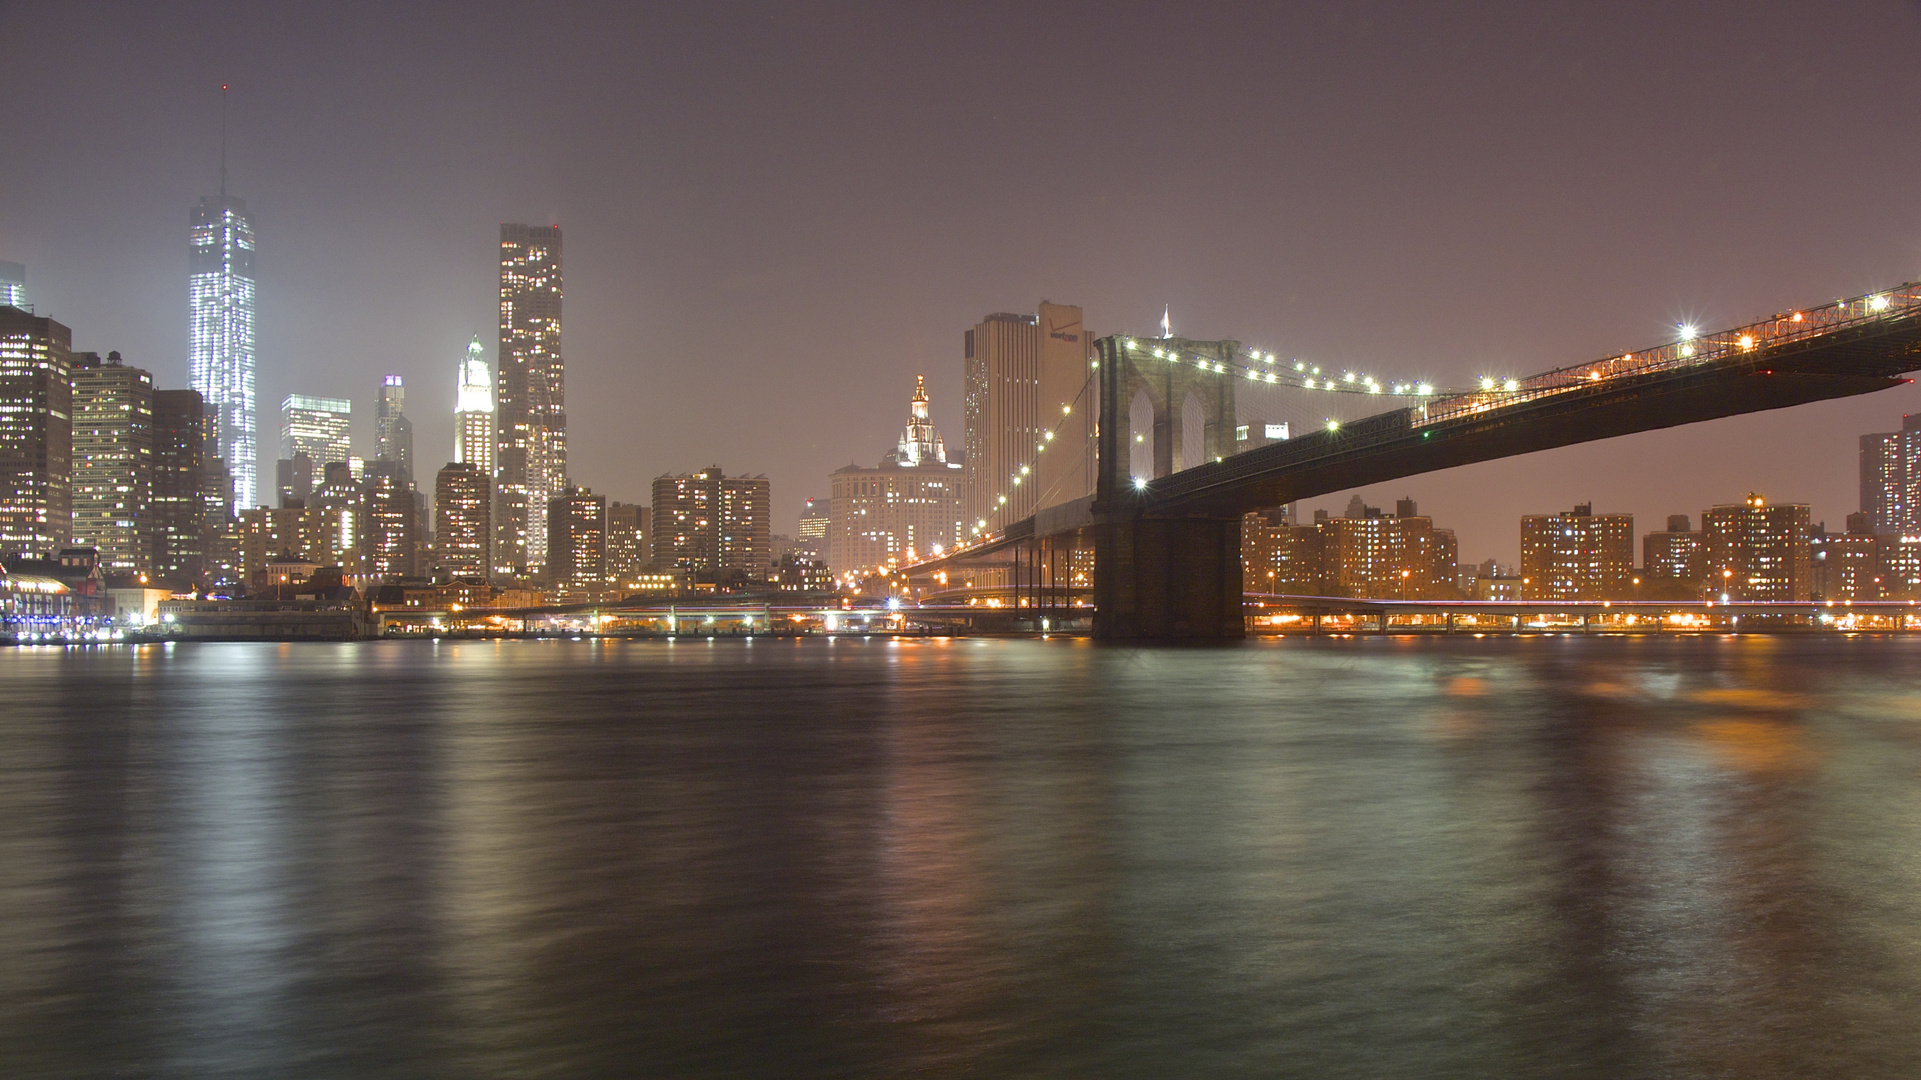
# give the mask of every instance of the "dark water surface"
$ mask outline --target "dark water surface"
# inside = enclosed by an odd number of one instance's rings
[[[1066,640],[386,643],[0,650],[0,1075],[213,1077],[976,1076],[988,1077],[1921,1076],[1921,639],[1712,638],[1283,641],[1203,649],[1126,649]]]

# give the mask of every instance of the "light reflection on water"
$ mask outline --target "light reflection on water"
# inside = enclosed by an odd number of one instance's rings
[[[1068,641],[445,642],[0,650],[0,1074],[14,1076],[1026,1075],[1031,1076],[1921,1076],[1921,723],[1921,641],[1758,638],[1267,641],[1218,648],[1125,649]]]

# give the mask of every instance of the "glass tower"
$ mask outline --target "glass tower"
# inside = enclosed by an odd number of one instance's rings
[[[255,311],[254,230],[243,200],[223,194],[205,197],[190,213],[190,306],[189,385],[218,411],[218,450],[233,478],[234,506],[252,506],[256,492]]]

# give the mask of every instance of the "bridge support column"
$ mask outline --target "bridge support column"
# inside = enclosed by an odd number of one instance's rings
[[[1141,518],[1094,525],[1096,551],[1094,636],[1098,639],[1226,639],[1246,636],[1242,594],[1241,521],[1237,518]]]

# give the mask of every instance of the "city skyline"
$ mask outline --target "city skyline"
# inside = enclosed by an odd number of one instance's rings
[[[452,444],[452,416],[440,360],[492,322],[490,231],[501,220],[566,225],[573,234],[567,366],[576,388],[568,476],[618,499],[645,500],[646,477],[721,459],[772,475],[776,531],[787,532],[826,474],[894,433],[894,380],[924,370],[942,427],[962,431],[960,334],[986,312],[1027,309],[1040,295],[1080,305],[1095,332],[1153,332],[1167,304],[1177,333],[1236,337],[1296,354],[1455,383],[1491,359],[1525,372],[1658,342],[1674,322],[1733,323],[1779,306],[1917,277],[1916,221],[1835,220],[1827,205],[1896,206],[1915,152],[1851,134],[1826,155],[1850,166],[1813,185],[1791,160],[1738,171],[1730,154],[1779,123],[1843,114],[1867,94],[1915,78],[1893,60],[1917,34],[1911,10],[1872,11],[1831,43],[1797,55],[1815,89],[1789,97],[1720,35],[1762,32],[1669,12],[1654,33],[1610,37],[1617,15],[1595,14],[1571,30],[1463,19],[1329,22],[1316,12],[1261,18],[1206,17],[1238,58],[1286,57],[1264,82],[1229,64],[1220,87],[1121,103],[1068,98],[1065,79],[1041,70],[971,105],[896,71],[875,74],[942,103],[924,135],[885,135],[888,108],[865,104],[850,135],[827,135],[780,176],[731,168],[751,159],[706,137],[717,119],[762,130],[710,96],[665,104],[644,124],[590,112],[620,138],[583,140],[578,124],[554,130],[543,155],[482,158],[459,142],[484,120],[436,88],[462,86],[516,121],[584,90],[612,97],[634,77],[626,66],[544,87],[510,74],[498,88],[434,66],[359,90],[307,117],[285,112],[324,71],[274,70],[270,50],[241,61],[186,43],[165,61],[151,47],[175,31],[138,17],[105,29],[83,13],[41,11],[48,29],[100,29],[103,56],[159,88],[129,109],[166,142],[67,145],[65,127],[124,90],[38,92],[51,70],[30,54],[0,77],[17,98],[44,102],[50,144],[82,166],[110,150],[153,164],[144,170],[87,169],[57,190],[19,170],[4,174],[17,200],[0,212],[0,258],[26,265],[37,310],[76,328],[75,348],[137,356],[162,385],[185,385],[186,325],[180,318],[177,210],[215,188],[220,82],[233,83],[229,191],[244,191],[270,259],[262,271],[259,394],[274,402],[291,392],[359,398],[384,370],[412,381],[420,446]],[[1462,558],[1517,557],[1510,519],[1592,500],[1653,521],[1753,487],[1808,502],[1833,527],[1852,507],[1853,439],[1921,409],[1914,388],[1472,467],[1361,493],[1375,503],[1408,493],[1461,526]],[[900,177],[910,150],[957,153],[977,124],[1032,97],[1089,122],[1068,140],[1077,149],[1158,130],[1177,147],[1231,146],[1248,167],[1188,178],[1202,194],[1176,214],[1172,183],[1073,164],[1056,180],[996,172],[978,199],[849,202],[823,183],[839,154]],[[1443,163],[1421,190],[1333,182],[1353,169],[1316,166],[1338,120],[1289,119],[1278,132],[1255,132],[1234,112],[1183,128],[1203,102],[1266,101],[1286,89],[1325,103],[1316,78],[1337,89],[1372,79],[1379,101],[1342,106],[1367,174],[1387,176],[1422,156],[1389,105],[1433,81],[1450,135],[1491,144],[1515,174],[1481,193],[1479,166]],[[829,107],[851,92],[831,64],[792,70],[777,59],[782,41],[836,57],[833,18],[812,27],[779,17],[741,29],[746,101],[772,92],[745,63],[781,72],[798,94],[779,116],[797,138],[823,134]],[[1459,77],[1501,50],[1554,57],[1593,41],[1596,65],[1677,71],[1661,87],[1689,109],[1660,111],[1650,88],[1610,102],[1587,69],[1530,69],[1493,77],[1502,91],[1525,89],[1545,104],[1496,121],[1474,119],[1483,92]],[[414,116],[374,145],[408,167],[341,174],[299,144],[326,145],[379,92]],[[570,176],[588,151],[625,155],[670,140],[693,151],[643,168],[644,200]],[[1648,154],[1687,164],[1664,173],[1663,210],[1647,214],[1646,183],[1608,164]],[[331,321],[342,311],[381,331],[368,354],[335,360]],[[541,32],[568,55],[596,55],[587,26],[563,16]],[[1102,48],[1145,47],[1148,28],[1124,17],[1100,24]],[[995,133],[1009,148],[1040,145],[1046,110]],[[899,274],[895,250],[943,252],[931,279]],[[344,48],[353,57],[422,40],[424,21],[401,18],[388,45]],[[1015,70],[1034,46],[1014,42],[987,56],[991,70]],[[720,324],[738,358],[697,363]],[[833,274],[802,273],[799,250],[835,253]],[[912,41],[913,19],[880,18],[872,34]],[[1221,257],[1196,264],[1177,234],[1212,244]],[[1561,130],[1608,134],[1559,156]],[[459,33],[478,49],[496,32],[483,20]],[[833,416],[833,434],[788,417]],[[1291,38],[1320,42],[1326,56],[1302,55]],[[1371,314],[1388,287],[1394,312]]]

